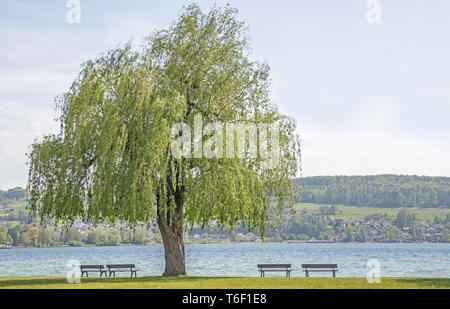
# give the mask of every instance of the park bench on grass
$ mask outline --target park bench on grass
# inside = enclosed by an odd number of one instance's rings
[[[261,272],[261,277],[265,277],[265,272],[285,271],[286,272],[286,276],[287,278],[290,277],[290,272],[292,271],[291,266],[291,264],[258,264],[257,267],[258,267],[260,272]]]
[[[337,266],[337,264],[302,264],[303,271],[305,271],[305,276],[308,277],[309,277],[309,272],[319,272],[328,271],[333,272],[333,277],[336,277],[335,273],[338,271]]]
[[[80,265],[81,275],[82,278],[85,273],[87,278],[89,273],[90,272],[95,272],[100,273],[100,276],[101,278],[104,273],[106,278],[107,274],[107,272],[103,265]]]
[[[136,278],[137,276],[137,269],[135,268],[135,264],[109,264],[105,266],[108,268],[109,276],[110,278],[112,274],[115,277],[116,272],[130,272],[131,277],[133,277],[133,273]]]

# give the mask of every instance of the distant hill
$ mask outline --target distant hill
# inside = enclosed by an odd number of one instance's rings
[[[450,177],[405,176],[399,175],[378,175],[376,176],[320,176],[299,178],[293,179],[293,182],[302,188],[301,198],[298,202],[324,204],[340,204],[358,206],[371,206],[391,208],[400,207],[419,207],[430,208],[441,207],[450,208]],[[15,201],[25,202],[26,191],[21,188],[13,188],[6,191],[0,190],[0,208]]]
[[[26,193],[25,189],[17,187],[4,191],[0,190],[0,224],[2,220],[13,221],[27,222],[30,220],[29,211],[27,210]]]
[[[441,207],[450,208],[450,177],[405,176],[397,175],[379,175],[375,176],[322,176],[297,178],[292,181],[302,187],[301,198],[300,202],[310,203],[331,204],[341,204],[359,206],[398,207]]]
[[[24,200],[26,196],[26,193],[25,189],[18,187],[10,189],[6,191],[4,191],[0,190],[0,201],[9,200]]]

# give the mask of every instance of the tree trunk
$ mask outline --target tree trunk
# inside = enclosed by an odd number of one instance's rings
[[[160,233],[161,233],[165,254],[165,270],[162,276],[181,276],[186,275],[185,264],[185,255],[183,233],[183,212],[185,188],[184,184],[179,185],[178,180],[184,181],[184,171],[177,162],[174,163],[170,162],[167,173],[167,194],[166,207],[163,207],[162,203],[164,203],[160,198],[160,193],[156,193],[157,203],[157,221]],[[175,185],[175,189],[173,189],[172,178],[172,174],[175,169],[175,174],[177,181]],[[170,205],[171,201],[175,201],[175,209],[169,210],[171,209]],[[182,177],[179,176],[181,171]]]
[[[159,214],[157,220],[157,221],[162,238],[165,254],[165,270],[162,276],[179,276],[186,275],[185,264],[185,256],[183,234],[183,228],[182,224],[183,220],[182,216],[182,212],[178,211],[178,206],[172,215],[171,222],[169,222],[167,214]]]

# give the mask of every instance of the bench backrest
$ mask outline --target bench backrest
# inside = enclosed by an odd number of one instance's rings
[[[257,267],[260,268],[291,268],[291,264],[257,264]]]
[[[337,268],[337,264],[302,264],[302,268]]]
[[[105,267],[102,265],[80,265],[80,268],[83,269],[102,269]]]
[[[135,264],[110,264],[106,265],[107,267],[108,268],[135,268]]]

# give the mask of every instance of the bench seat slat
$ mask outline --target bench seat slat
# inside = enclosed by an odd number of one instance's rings
[[[115,277],[116,272],[130,272],[131,276],[132,277],[133,277],[133,273],[136,278],[138,269],[135,268],[135,264],[109,264],[105,265],[107,266],[109,272],[109,276],[113,275]]]
[[[80,265],[80,268],[89,269],[102,269],[105,267],[102,265]]]
[[[109,268],[134,268],[135,266],[135,264],[107,264],[109,265],[105,265]]]
[[[257,264],[258,268],[291,268],[291,264]]]
[[[305,272],[306,277],[309,277],[309,272],[331,272],[333,273],[333,277],[335,277],[337,270],[338,272],[337,265],[338,264],[302,264],[303,271]]]
[[[85,276],[84,275],[88,276],[89,273],[96,273],[96,272],[100,273],[100,277],[102,277],[103,273],[106,277],[107,273],[107,271],[104,267],[103,265],[80,265],[81,277]]]
[[[332,269],[309,269],[307,270],[302,270],[305,271],[333,271]],[[335,269],[334,271],[337,271],[339,270]]]
[[[290,274],[292,270],[291,268],[291,264],[257,264],[257,268],[258,266],[260,273],[261,271],[261,277],[263,277],[265,276],[265,272],[286,272],[286,277],[290,277]]]
[[[337,264],[302,264],[302,268],[337,268]]]

